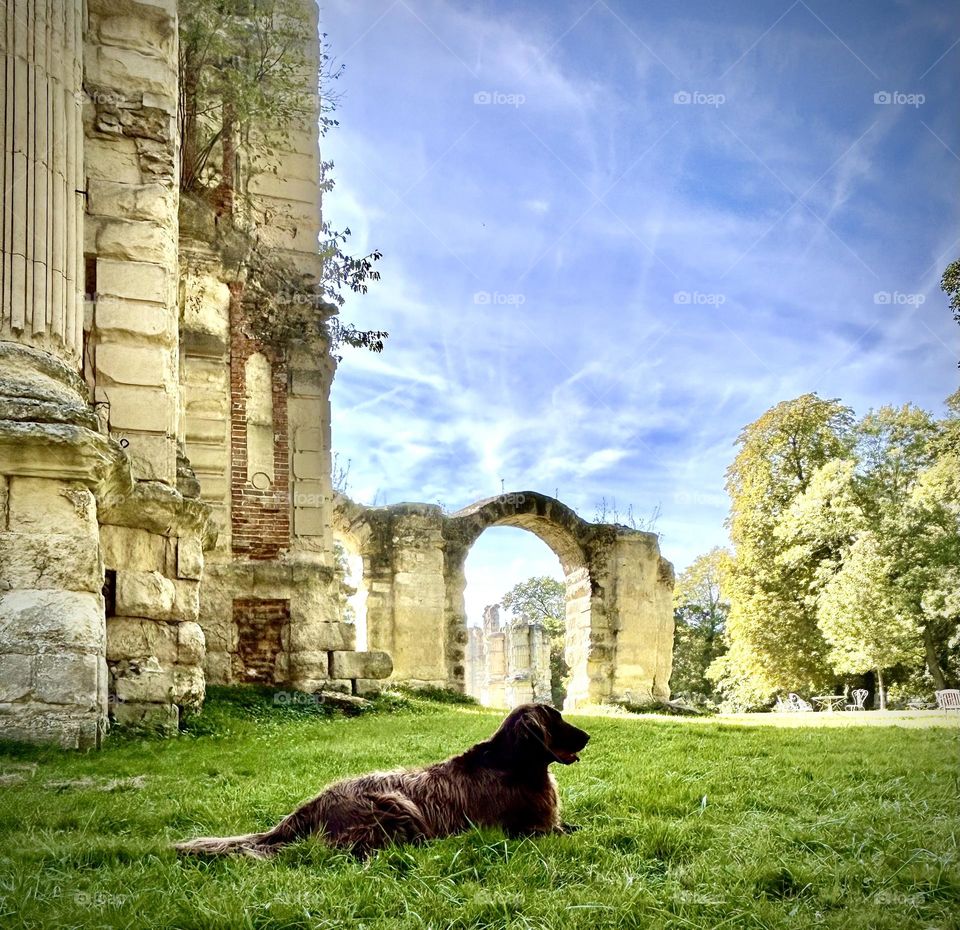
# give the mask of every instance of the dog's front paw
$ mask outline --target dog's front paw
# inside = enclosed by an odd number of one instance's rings
[[[571,834],[576,832],[583,828],[578,825],[564,822],[560,826],[558,832],[565,834]]]

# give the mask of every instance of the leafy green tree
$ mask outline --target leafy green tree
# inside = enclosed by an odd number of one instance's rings
[[[780,520],[798,495],[804,493],[817,469],[832,460],[850,457],[853,412],[837,400],[828,400],[807,393],[791,401],[781,402],[743,429],[737,440],[739,450],[727,473],[727,489],[732,503],[728,524],[735,554],[729,575],[728,588],[731,607],[725,635],[730,649],[710,666],[709,677],[740,705],[764,704],[776,690],[819,689],[832,681],[827,645],[817,624],[816,603],[809,590],[818,565],[815,558],[787,564],[779,558],[788,546],[776,533]]]
[[[816,564],[809,589],[817,603],[817,624],[831,646],[830,661],[837,672],[876,670],[879,681],[890,666],[914,661],[921,648],[933,686],[945,688],[948,646],[958,614],[954,597],[960,541],[958,518],[957,457],[942,440],[947,426],[936,422],[928,413],[909,404],[899,408],[885,407],[870,412],[855,426],[855,459],[830,461],[818,471],[778,525],[776,535],[788,545],[779,560],[788,567]]]
[[[943,273],[940,284],[941,288],[949,297],[949,306],[953,313],[954,320],[960,325],[960,258],[947,266]]]
[[[840,568],[824,587],[819,597],[819,626],[830,646],[829,660],[836,671],[858,673],[872,670],[876,672],[880,709],[886,709],[884,671],[898,664],[915,664],[922,660],[922,637],[916,614],[911,610],[894,578],[895,566],[874,534],[868,530],[859,534],[846,553]]]
[[[713,683],[706,677],[706,669],[726,650],[723,636],[730,605],[724,598],[723,586],[730,569],[731,555],[729,550],[716,547],[694,560],[677,578],[674,596],[675,633],[673,655],[673,669],[670,681],[670,693],[696,700],[713,699],[715,695]]]
[[[506,593],[501,600],[502,606],[527,622],[541,624],[548,636],[550,644],[551,695],[555,706],[562,707],[570,668],[565,661],[566,605],[566,594],[564,584],[548,576],[535,576],[517,584]]]
[[[249,192],[251,180],[260,173],[279,174],[283,157],[297,133],[318,131],[321,136],[338,123],[332,116],[338,98],[330,88],[343,69],[332,70],[325,36],[316,56],[317,38],[304,0],[179,0],[179,80],[180,181],[184,204],[203,205],[217,214],[217,246],[243,300],[248,323],[255,337],[284,353],[290,346],[347,345],[382,352],[387,332],[361,329],[337,317],[349,293],[363,294],[380,276],[375,264],[382,257],[378,249],[359,258],[344,251],[351,230],[337,230],[321,221],[322,272],[318,279],[303,275],[281,251],[266,244],[260,232],[276,220]],[[320,189],[325,194],[333,190],[332,161],[320,162]],[[317,112],[316,87],[322,88]]]

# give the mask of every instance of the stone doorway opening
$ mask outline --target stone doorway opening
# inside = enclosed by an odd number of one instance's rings
[[[485,529],[470,548],[464,566],[466,586],[464,592],[466,627],[465,662],[465,691],[485,706],[509,708],[531,701],[552,702],[562,708],[569,670],[565,660],[566,602],[563,570],[555,552],[534,533],[512,527],[496,526]]]
[[[335,567],[339,589],[340,620],[351,623],[356,627],[356,649],[360,651],[368,650],[367,611],[367,599],[368,593],[367,582],[364,576],[364,562],[358,543],[349,533],[334,532],[334,547]]]

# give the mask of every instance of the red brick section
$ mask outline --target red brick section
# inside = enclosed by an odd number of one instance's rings
[[[245,334],[245,321],[242,308],[242,285],[232,283],[230,309],[231,447],[231,514],[232,550],[235,555],[244,555],[251,559],[264,560],[277,559],[290,545],[289,436],[287,409],[288,376],[285,363],[271,349]],[[245,391],[245,363],[250,356],[259,351],[272,363],[273,381],[274,463],[275,480],[272,488],[260,491],[247,481],[247,437]]]
[[[237,628],[237,654],[242,664],[241,680],[245,682],[276,683],[276,659],[283,651],[283,640],[290,623],[290,603],[288,599],[233,599],[233,620]]]

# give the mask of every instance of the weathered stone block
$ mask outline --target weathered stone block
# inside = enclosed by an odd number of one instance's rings
[[[158,666],[166,667],[177,662],[179,654],[178,624],[169,622],[130,617],[112,617],[107,622],[107,659],[111,661],[124,660],[146,660],[151,657],[155,658]]]
[[[156,28],[146,28],[143,16],[122,15],[106,15],[99,19],[97,34],[101,43],[105,45],[112,45],[134,49],[148,55],[156,55],[159,50],[169,54],[170,31],[162,31]]]
[[[138,220],[113,219],[90,217],[87,221],[95,241],[97,253],[104,256],[123,260],[162,263],[173,260],[175,256],[174,243],[169,231],[162,226],[150,221]]]
[[[90,179],[88,186],[87,210],[89,214],[119,217],[134,220],[146,220],[164,224],[173,213],[175,195],[170,188],[161,184],[128,184],[99,179]]]
[[[32,682],[32,667],[33,657],[29,655],[17,654],[2,654],[0,658],[0,703],[17,702],[30,693]]]
[[[158,388],[120,385],[122,386],[96,387],[95,397],[98,402],[109,403],[109,421],[111,430],[117,431],[132,430],[167,433],[172,433],[176,410],[176,399],[174,393]]]
[[[382,680],[374,679],[367,679],[359,678],[355,680],[355,693],[361,696],[377,694],[387,686]]]
[[[231,655],[226,652],[207,652],[204,661],[204,670],[206,682],[213,684],[228,684],[232,683],[231,666]]]
[[[147,572],[127,571],[118,571],[116,589],[116,616],[141,617],[163,620],[173,618],[176,588],[173,582],[156,571]]]
[[[328,381],[323,371],[299,368],[293,368],[292,373],[292,393],[299,396],[316,397],[325,397],[329,386]]]
[[[96,350],[96,368],[97,374],[118,384],[150,386],[162,386],[173,381],[174,371],[173,357],[167,349],[160,347],[145,346],[139,347],[106,343],[98,346]]]
[[[126,451],[130,461],[134,477],[140,480],[152,480],[172,484],[176,476],[176,440],[171,436],[141,432],[128,429],[123,431],[123,437],[127,442]]]
[[[215,335],[226,341],[229,334],[229,313],[230,293],[227,284],[212,276],[189,276],[185,283],[184,316],[184,324],[190,331]]]
[[[84,535],[14,533],[0,533],[0,588],[61,589],[99,592],[103,583],[103,571],[97,538]]]
[[[87,137],[84,141],[84,169],[88,178],[102,178],[127,183],[138,184],[141,180],[136,144],[133,139],[122,138],[100,139]]]
[[[178,654],[177,663],[183,665],[202,665],[205,657],[205,638],[204,633],[200,625],[194,622],[184,622],[176,625],[178,648]]]
[[[111,706],[111,715],[118,726],[140,726],[154,728],[166,731],[173,731],[179,729],[179,709],[177,705],[169,703],[151,703],[114,701]]]
[[[96,502],[91,492],[84,487],[55,479],[24,477],[17,476],[9,478],[8,505],[8,529],[12,531],[28,532],[73,533],[96,537],[97,531]]]
[[[131,299],[140,302],[167,303],[171,293],[171,279],[166,267],[160,264],[137,261],[122,261],[106,258],[97,258],[97,286],[98,298],[111,297]],[[139,305],[141,313],[147,309]]]
[[[323,536],[328,525],[325,519],[326,515],[324,509],[309,507],[295,507],[294,512],[294,534],[301,536]]]
[[[205,695],[205,681],[202,668],[198,666],[176,666],[172,671],[172,692],[175,702],[181,705],[197,709],[202,706]]]
[[[296,452],[293,457],[293,469],[294,475],[297,479],[318,480],[325,474],[326,456],[322,451],[305,450]]]
[[[93,709],[98,706],[98,655],[68,652],[59,654],[44,654],[37,657],[33,692],[38,700],[52,704],[66,704]]]
[[[97,331],[103,336],[113,337],[119,333],[149,338],[165,345],[173,344],[174,320],[165,307],[126,298],[107,296],[100,296],[95,304],[95,323]],[[122,265],[131,263],[116,263]]]
[[[305,678],[320,680],[325,680],[329,678],[329,653],[324,651],[293,651],[290,656],[289,669],[290,675],[297,680]]]
[[[86,77],[91,83],[109,87],[128,88],[160,95],[169,96],[171,88],[176,87],[176,72],[162,59],[127,48],[115,47],[100,47],[95,49],[95,53],[85,57]]]
[[[290,647],[292,651],[304,651],[308,652],[323,651],[351,651],[355,648],[356,638],[356,626],[348,623],[323,621],[293,622],[290,627]]]
[[[134,528],[109,525],[102,525],[100,533],[101,544],[105,565],[109,568],[151,572],[164,570],[164,561],[165,541],[164,537]]]
[[[199,616],[199,581],[177,579],[173,582],[175,593],[173,612],[176,620],[185,621],[196,621]]]
[[[204,561],[201,540],[197,537],[179,537],[177,544],[177,573],[180,578],[199,580],[202,575]]]
[[[95,653],[103,652],[105,645],[105,628],[103,600],[100,593],[20,589],[0,594],[0,652],[34,653],[40,651],[65,649]]]
[[[389,677],[393,670],[392,659],[388,653],[378,651],[358,652],[334,651],[332,655],[331,668],[331,676],[335,679],[351,679],[355,678],[372,679],[380,679]]]
[[[111,670],[113,674],[113,691],[118,701],[150,702],[155,703],[169,703],[173,701],[173,678],[172,667],[163,668],[154,657],[143,662],[120,662],[113,665]]]
[[[352,694],[352,681],[348,679],[329,679],[320,683],[316,690],[321,691],[328,691],[346,694]],[[302,683],[298,682],[298,687],[302,690],[308,690]]]

